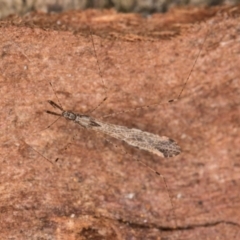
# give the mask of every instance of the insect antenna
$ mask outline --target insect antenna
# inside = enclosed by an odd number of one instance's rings
[[[55,108],[57,108],[63,111],[63,108],[57,95],[52,83],[50,81],[49,83],[52,89],[57,100],[59,104],[60,105],[58,105],[52,101],[50,100],[47,101]]]
[[[53,91],[55,96],[58,101],[59,105],[54,102],[50,100],[48,100],[48,103],[54,107],[55,108],[59,109],[63,112],[64,110],[57,95],[53,86],[51,82],[49,82],[50,85]],[[58,118],[45,128],[41,130],[40,131],[40,132],[50,128],[53,125],[62,117],[62,114],[61,114],[47,110],[45,112],[52,115],[58,116]]]
[[[62,111],[64,111],[62,107],[58,105],[54,102],[52,100],[48,100],[48,103],[51,105],[55,108],[57,108],[61,110]]]

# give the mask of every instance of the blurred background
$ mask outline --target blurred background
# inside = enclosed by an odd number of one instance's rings
[[[75,9],[78,10],[83,10],[89,8],[95,8],[100,9],[109,8],[113,8],[120,12],[136,12],[141,13],[145,15],[156,12],[166,12],[171,8],[175,6],[184,6],[188,5],[195,6],[211,6],[224,4],[225,5],[230,5],[240,3],[240,0],[0,0],[0,18],[16,13],[20,14],[24,14],[30,11],[58,12]]]

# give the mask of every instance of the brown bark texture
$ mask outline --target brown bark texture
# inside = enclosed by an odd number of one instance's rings
[[[32,13],[22,17],[12,16],[0,21],[0,105],[1,111],[0,128],[0,225],[1,239],[187,239],[240,239],[240,88],[240,7],[217,7],[205,9],[173,9],[166,14],[155,14],[147,18],[134,14],[119,14],[112,10],[71,11],[59,14]],[[45,110],[57,111],[48,104],[47,100],[52,100],[69,110],[90,115],[110,123],[136,128],[176,140],[182,149],[182,153],[176,157],[165,159],[153,154],[130,147],[120,141],[90,131],[62,118],[52,124],[58,117],[47,114]],[[186,81],[196,59],[196,64],[179,100],[169,104],[168,100],[177,98]],[[165,184],[162,177],[155,174],[141,163],[144,163],[164,176]],[[106,96],[107,100],[100,104]]]

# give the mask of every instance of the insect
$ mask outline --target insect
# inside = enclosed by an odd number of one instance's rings
[[[86,129],[91,130],[105,134],[119,140],[121,140],[132,146],[137,148],[141,150],[144,150],[157,155],[164,158],[168,158],[173,157],[181,153],[181,149],[177,142],[166,136],[161,136],[134,128],[130,128],[123,126],[111,124],[102,121],[94,118],[89,115],[82,114],[64,110],[58,99],[59,105],[52,100],[48,100],[48,102],[52,107],[61,111],[61,113],[59,113],[47,110],[46,113],[58,116],[74,122]],[[198,58],[202,50],[203,45],[202,45],[194,62],[187,78],[177,98],[169,100],[168,102],[172,103],[179,100],[186,86],[189,79],[194,68]],[[101,78],[104,88],[106,95],[105,83],[102,76],[97,56],[93,39],[93,34],[89,28],[90,32],[91,40],[94,51],[94,53],[97,63],[99,74]],[[112,115],[115,115],[128,112],[129,110],[123,111],[103,116],[108,117]],[[99,105],[90,112],[94,112],[107,98],[106,96]],[[138,107],[132,110],[135,110],[141,108],[153,106],[159,104],[153,104],[148,106]],[[58,98],[50,81],[50,84],[57,98]],[[160,175],[157,171],[156,173]],[[204,43],[206,39],[205,37]]]
[[[92,130],[106,134],[114,138],[124,141],[130,145],[140,149],[145,150],[158,155],[158,156],[167,158],[175,156],[179,154],[181,150],[177,143],[173,140],[169,138],[164,136],[160,136],[147,132],[142,131],[138,129],[133,128],[129,128],[122,126],[111,124],[105,123],[99,120],[93,118],[87,115],[75,113],[70,111],[65,111],[61,106],[50,100],[47,102],[52,106],[62,111],[62,113],[58,113],[50,111],[46,111],[46,113],[62,117],[66,118],[65,119],[73,121],[78,124],[82,127],[86,129]]]

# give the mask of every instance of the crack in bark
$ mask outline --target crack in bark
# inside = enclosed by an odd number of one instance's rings
[[[120,219],[113,219],[108,217],[104,217],[105,219],[113,221],[114,220],[122,224],[128,225],[129,227],[143,229],[149,229],[154,228],[163,231],[167,232],[170,231],[189,230],[194,230],[192,229],[203,227],[212,227],[216,226],[220,224],[225,224],[239,227],[240,229],[240,224],[236,223],[236,222],[220,220],[220,221],[211,222],[202,224],[194,224],[186,226],[169,227],[165,226],[159,226],[155,224],[152,223],[148,224],[144,224],[132,222],[126,220]],[[100,217],[94,216],[94,218],[102,218]]]

